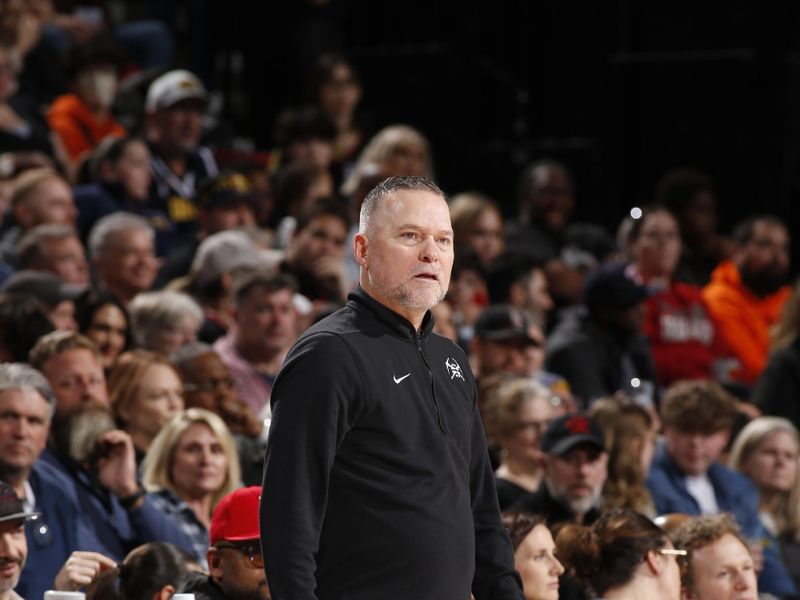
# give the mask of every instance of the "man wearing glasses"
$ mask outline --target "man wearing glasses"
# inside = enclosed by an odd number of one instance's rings
[[[180,592],[195,594],[195,600],[270,600],[271,598],[264,571],[259,538],[258,507],[261,488],[257,485],[236,490],[222,499],[213,513],[210,529],[210,546],[207,553],[210,574],[192,573]]]

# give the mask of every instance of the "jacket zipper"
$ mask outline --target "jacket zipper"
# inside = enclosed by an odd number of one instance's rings
[[[436,417],[439,428],[443,434],[448,435],[443,424],[434,384],[434,381],[431,368],[427,358],[423,350],[421,342],[421,335],[417,334],[416,337],[416,344],[420,355],[426,367],[430,382],[431,388],[431,392],[436,415]]]

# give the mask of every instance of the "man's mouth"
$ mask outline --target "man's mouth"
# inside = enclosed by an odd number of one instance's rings
[[[434,273],[419,273],[414,276],[414,278],[437,282],[438,282],[438,275]]]

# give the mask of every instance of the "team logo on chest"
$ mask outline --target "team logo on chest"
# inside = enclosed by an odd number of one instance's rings
[[[445,365],[447,369],[448,374],[451,380],[458,378],[463,381],[465,380],[460,366],[454,358],[448,357],[445,361]]]

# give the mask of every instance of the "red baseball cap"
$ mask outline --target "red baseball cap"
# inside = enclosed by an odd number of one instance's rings
[[[252,486],[238,489],[224,497],[219,503],[213,513],[210,528],[210,541],[212,545],[220,540],[239,541],[258,539],[260,535],[258,521],[261,486]]]

